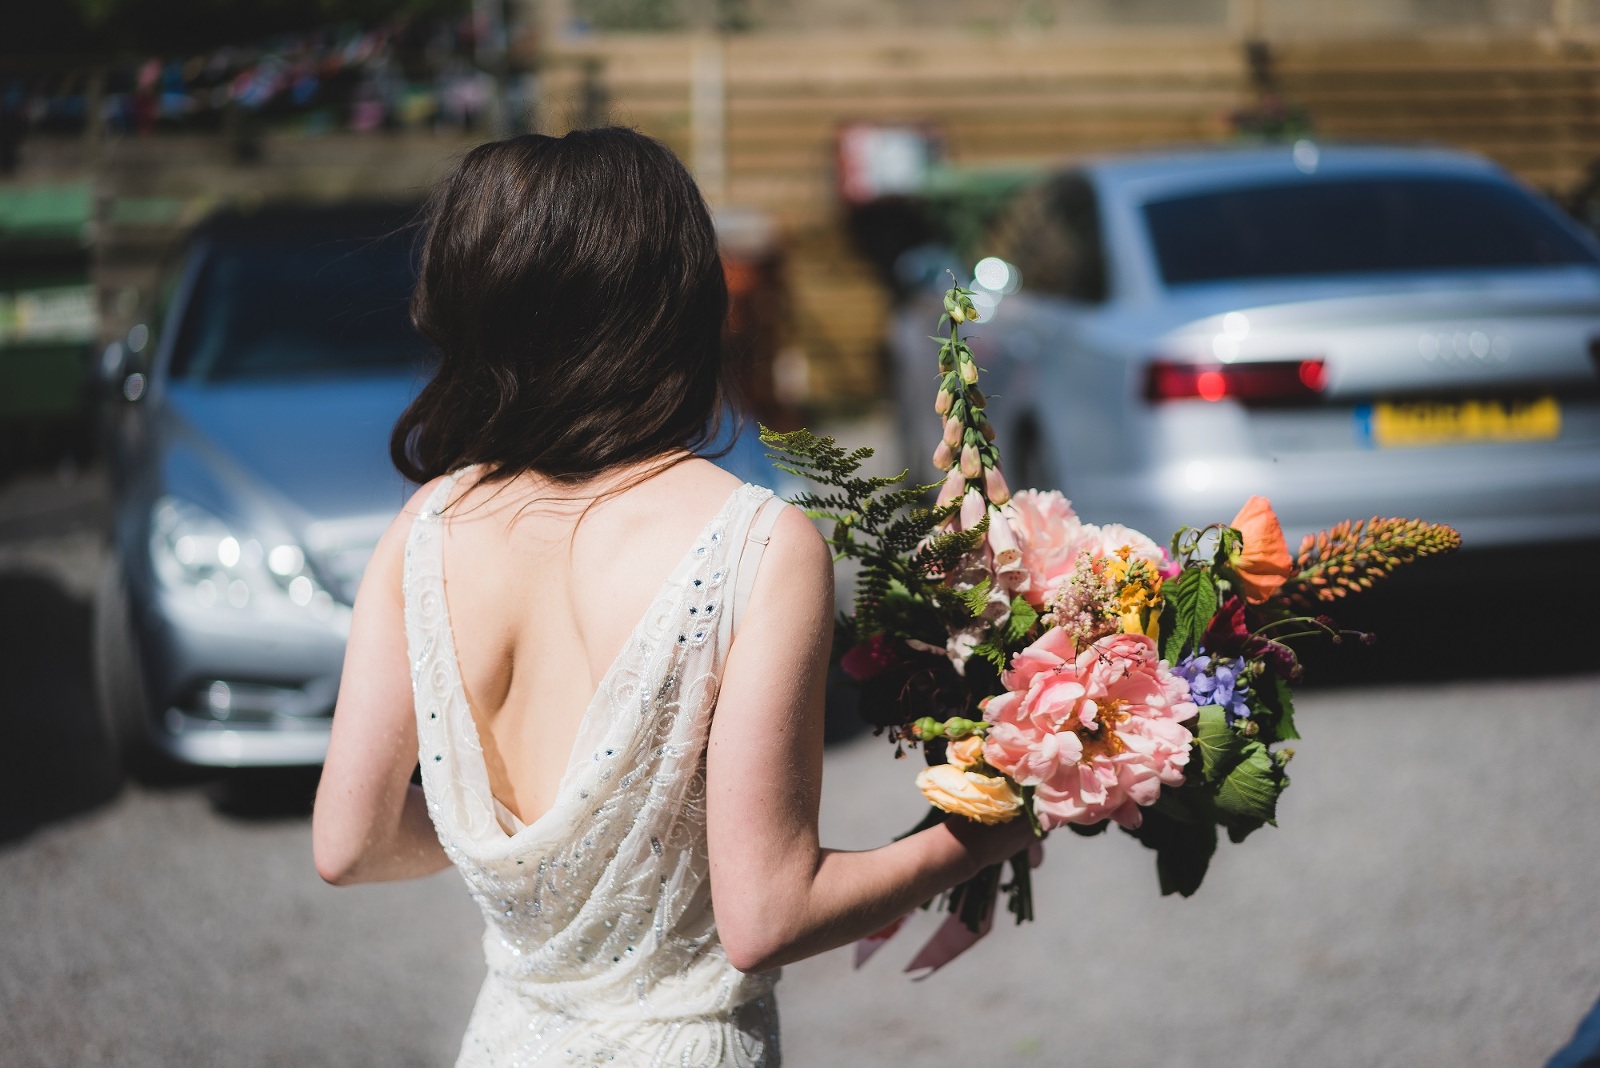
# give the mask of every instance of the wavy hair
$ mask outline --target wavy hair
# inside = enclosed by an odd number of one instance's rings
[[[715,433],[730,381],[720,338],[729,300],[712,220],[694,180],[669,148],[632,130],[616,127],[575,131],[561,137],[525,135],[476,147],[437,188],[426,207],[418,281],[411,303],[412,322],[439,350],[438,370],[398,420],[391,436],[391,459],[401,473],[418,484],[469,464],[484,464],[486,481],[503,481],[530,471],[571,486],[619,467],[705,446]]]

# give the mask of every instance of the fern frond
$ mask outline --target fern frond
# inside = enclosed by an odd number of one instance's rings
[[[933,535],[914,552],[908,562],[908,568],[919,573],[944,575],[951,571],[962,558],[975,550],[982,542],[987,533],[988,519],[987,513],[974,527],[957,531],[947,531]]]

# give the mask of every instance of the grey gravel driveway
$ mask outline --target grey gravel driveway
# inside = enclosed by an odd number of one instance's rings
[[[1304,694],[1301,742],[1280,824],[1219,856],[1206,886],[1190,901],[1158,896],[1150,855],[1125,836],[1053,836],[1037,884],[1038,923],[1001,929],[944,972],[916,983],[898,973],[933,920],[924,916],[859,972],[844,949],[789,968],[780,988],[789,1066],[991,1065],[1350,1068],[1538,1068],[1600,995],[1600,673],[1591,636],[1552,629],[1519,648],[1573,673],[1506,678],[1474,652],[1460,673]],[[0,1066],[418,1066],[450,1064],[482,971],[475,911],[453,872],[410,884],[337,890],[321,885],[309,864],[308,777],[232,778],[153,789],[120,782],[101,745],[87,700],[85,570],[95,565],[93,493],[65,490],[50,529],[4,521],[17,499],[0,500],[0,719],[6,741],[0,787]],[[919,817],[911,760],[896,764],[883,743],[865,736],[829,750],[824,808],[825,840],[849,848],[877,845]]]

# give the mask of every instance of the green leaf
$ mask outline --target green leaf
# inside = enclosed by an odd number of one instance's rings
[[[1203,792],[1203,787],[1187,782],[1181,787],[1162,789],[1157,799],[1150,808],[1160,811],[1181,823],[1211,822],[1213,818],[1208,797]]]
[[[1236,844],[1241,843],[1252,833],[1264,825],[1266,821],[1256,818],[1248,819],[1233,817],[1225,824],[1230,842]]]
[[[1175,664],[1182,658],[1182,645],[1186,636],[1180,632],[1177,621],[1177,608],[1171,596],[1164,598],[1160,620],[1160,651],[1163,658],[1170,664]]]
[[[1258,741],[1250,741],[1245,746],[1243,758],[1228,774],[1217,790],[1215,802],[1218,809],[1232,816],[1271,822],[1275,819],[1275,806],[1282,789],[1282,776],[1266,747]]]
[[[1038,619],[1038,612],[1021,596],[1013,598],[1010,608],[1010,614],[1004,644],[1011,646],[1020,643],[1032,630]]]
[[[1129,832],[1148,848],[1156,850],[1159,883],[1163,896],[1175,893],[1185,897],[1191,896],[1201,885],[1217,845],[1217,827],[1212,821],[1186,822],[1175,818],[1157,806],[1143,808],[1141,826]]]
[[[1199,565],[1185,568],[1172,582],[1164,585],[1163,592],[1173,608],[1172,630],[1170,640],[1163,651],[1173,663],[1196,645],[1209,625],[1217,607],[1217,594],[1215,581],[1209,568]]]
[[[974,618],[981,618],[988,603],[988,599],[992,584],[989,578],[985,577],[977,584],[968,590],[960,591],[960,596],[967,609]]]
[[[1201,776],[1206,783],[1220,783],[1244,758],[1247,740],[1227,723],[1225,710],[1216,704],[1200,707],[1195,737],[1200,757]]]
[[[1274,676],[1275,692],[1274,697],[1278,714],[1276,729],[1277,738],[1284,741],[1295,740],[1302,737],[1298,732],[1295,724],[1292,691],[1288,682],[1280,676]]]

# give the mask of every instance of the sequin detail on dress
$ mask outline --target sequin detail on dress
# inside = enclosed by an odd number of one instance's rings
[[[598,686],[581,724],[551,811],[511,834],[502,824],[459,674],[444,591],[439,512],[455,479],[444,479],[414,523],[405,549],[405,615],[424,789],[439,838],[485,916],[488,972],[465,1036],[457,1068],[602,1065],[689,1068],[775,1068],[779,1063],[776,1006],[771,992],[779,973],[745,975],[728,963],[712,918],[705,820],[704,750],[731,627],[721,626],[751,523],[772,493],[748,484],[736,490],[666,582]]]

